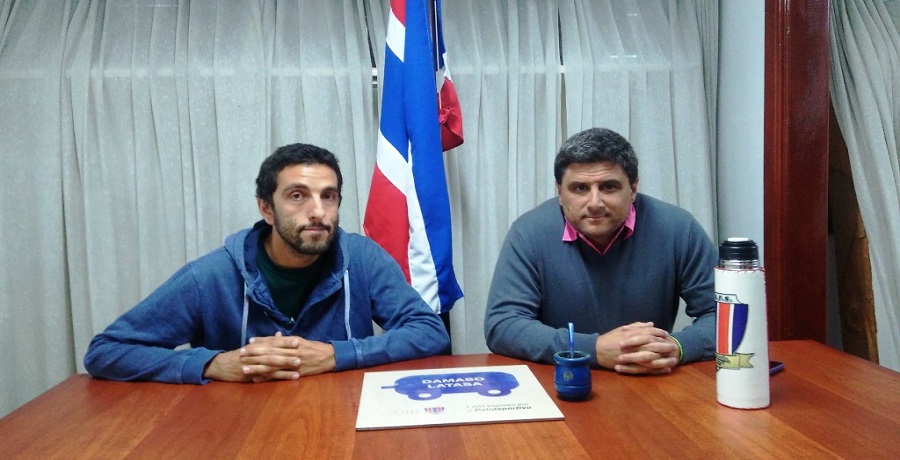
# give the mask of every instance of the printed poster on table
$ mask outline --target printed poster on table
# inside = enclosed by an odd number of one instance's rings
[[[376,372],[366,372],[364,375],[356,429],[361,430],[440,425],[564,419],[562,413],[526,365],[496,366]]]

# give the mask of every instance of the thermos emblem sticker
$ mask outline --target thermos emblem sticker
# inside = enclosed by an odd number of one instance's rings
[[[717,369],[730,369],[753,368],[750,359],[754,353],[737,353],[745,334],[748,319],[749,307],[747,303],[741,303],[735,294],[724,294],[716,292],[717,308],[717,330],[716,361]]]

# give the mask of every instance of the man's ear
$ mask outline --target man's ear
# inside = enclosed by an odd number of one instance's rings
[[[270,225],[274,225],[274,212],[273,205],[267,201],[261,198],[257,198],[257,202],[260,213],[264,220]]]
[[[632,198],[632,202],[634,202],[636,198],[636,194],[638,189],[638,183],[639,179],[637,177],[634,182],[631,184]]]

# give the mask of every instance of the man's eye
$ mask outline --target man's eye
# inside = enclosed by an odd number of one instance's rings
[[[289,198],[296,201],[301,200],[304,198],[303,194],[302,194],[298,192],[294,192],[289,195]]]
[[[619,189],[619,187],[615,184],[604,184],[601,188],[602,190],[607,191],[615,191]]]
[[[333,203],[337,201],[338,199],[338,194],[334,193],[328,193],[324,195],[323,196],[323,200],[329,203]]]

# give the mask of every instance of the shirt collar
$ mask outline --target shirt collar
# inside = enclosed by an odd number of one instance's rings
[[[633,203],[632,203],[623,225],[605,248],[601,251],[586,237],[575,229],[575,228],[568,220],[564,218],[565,223],[562,241],[567,242],[571,242],[580,238],[582,240],[598,253],[604,255],[610,248],[615,241],[621,236],[623,241],[629,238],[634,232],[636,217],[636,211]]]

